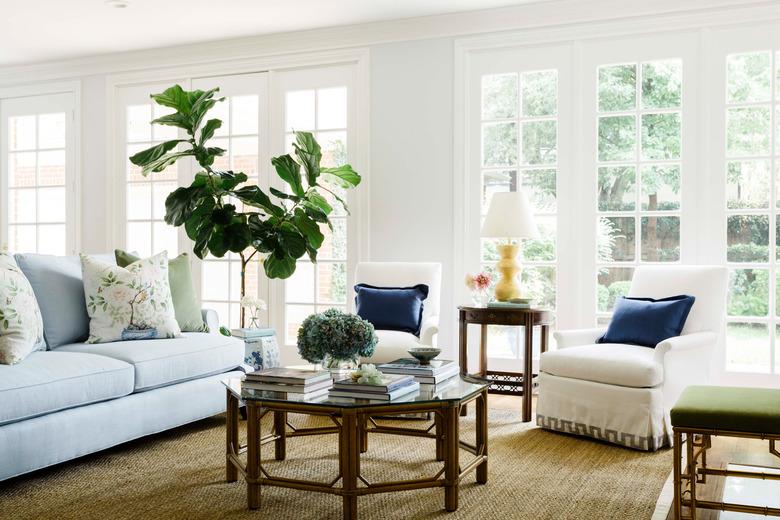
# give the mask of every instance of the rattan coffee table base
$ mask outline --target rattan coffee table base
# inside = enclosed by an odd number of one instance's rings
[[[227,392],[226,481],[236,482],[240,473],[246,480],[248,507],[255,510],[261,506],[261,486],[274,486],[339,495],[343,500],[343,519],[358,519],[358,497],[362,495],[444,486],[444,506],[447,511],[455,511],[458,507],[458,484],[463,476],[475,470],[477,483],[487,483],[488,472],[487,389],[458,402],[448,401],[422,403],[416,402],[348,408],[255,400],[246,400],[247,414],[247,445],[240,445],[238,432],[240,400],[229,388]],[[388,482],[369,482],[360,473],[360,455],[368,450],[369,435],[382,434],[435,438],[435,459],[443,463],[441,469],[433,476],[412,480]],[[268,473],[261,463],[260,451],[263,444],[274,443],[275,460],[285,460],[287,439],[295,437],[334,434],[339,436],[339,472],[330,483],[278,477]],[[372,417],[431,412],[433,423],[421,428],[409,428],[381,425]],[[474,445],[460,440],[459,431],[460,408],[473,400],[476,404],[476,441]],[[326,417],[333,424],[321,427],[295,428],[287,420],[288,412]],[[264,436],[261,431],[261,419],[269,412],[273,414],[273,430]],[[475,457],[463,466],[459,462],[459,449],[469,452]],[[247,463],[243,463],[240,456],[245,453]]]

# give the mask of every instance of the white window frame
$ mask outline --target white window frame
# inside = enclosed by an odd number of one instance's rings
[[[41,104],[54,111],[66,110],[66,179],[65,183],[66,193],[66,254],[76,254],[81,248],[81,187],[81,81],[75,81],[54,83],[4,88],[0,89],[0,107],[5,101],[29,103],[32,110],[42,114]],[[8,242],[8,224],[7,220],[8,192],[7,178],[8,158],[7,118],[3,114],[0,126],[0,250]]]
[[[140,85],[131,85],[118,88],[114,99],[115,103],[112,111],[115,118],[115,138],[112,152],[113,164],[110,171],[114,172],[113,181],[108,183],[114,188],[111,195],[113,214],[113,228],[110,234],[112,241],[107,250],[112,252],[116,247],[125,248],[127,244],[127,169],[128,159],[126,150],[128,145],[127,138],[127,123],[126,119],[127,107],[131,105],[151,103],[150,94],[160,93],[175,83],[189,86],[188,80],[174,80],[168,82],[152,83]],[[185,162],[177,163],[177,180],[179,185],[189,184],[190,171]],[[168,251],[168,259],[175,258],[179,251],[187,250],[181,245],[185,244],[186,235],[181,227],[178,231],[177,251]],[[178,138],[183,138],[183,131],[179,130]],[[155,221],[152,214],[152,222]]]
[[[769,209],[760,211],[770,215],[769,230],[769,261],[765,264],[727,262],[727,241],[726,216],[739,211],[726,211],[726,166],[728,159],[726,153],[726,60],[728,55],[772,50],[774,65],[775,53],[780,50],[780,34],[777,24],[739,28],[722,29],[713,32],[706,67],[707,76],[712,85],[707,101],[709,119],[706,127],[711,150],[705,166],[711,174],[711,182],[707,183],[708,202],[706,208],[707,214],[712,216],[704,230],[708,239],[705,262],[726,265],[731,269],[748,269],[752,267],[768,270],[770,283],[768,299],[768,317],[736,317],[730,321],[767,324],[770,350],[770,356],[774,355],[775,373],[738,372],[726,369],[726,340],[722,345],[723,350],[716,357],[714,371],[720,383],[732,385],[767,386],[780,387],[780,372],[777,360],[780,350],[774,328],[780,324],[780,316],[776,315],[776,296],[773,287],[780,269],[780,261],[775,260],[776,229],[771,214],[780,219],[780,212],[775,207],[777,185],[772,186]],[[780,155],[774,148],[775,135],[778,131],[776,111],[772,112],[772,167],[777,168],[780,161]],[[780,100],[776,90],[778,80],[773,69],[773,106],[777,107]],[[773,178],[776,182],[780,178],[774,172]],[[744,213],[753,213],[749,210]]]
[[[556,272],[556,320],[558,328],[574,322],[576,288],[570,275],[577,251],[576,244],[567,224],[575,217],[573,200],[578,195],[571,188],[572,182],[571,155],[560,152],[571,147],[572,129],[571,104],[572,98],[571,45],[553,45],[543,47],[505,49],[477,55],[469,62],[464,103],[466,112],[464,159],[465,166],[461,182],[456,184],[456,199],[454,207],[456,228],[465,230],[460,238],[456,235],[455,280],[460,280],[466,272],[474,273],[481,269],[481,249],[480,235],[482,204],[481,123],[481,80],[483,75],[507,73],[517,73],[555,69],[558,73],[557,134],[558,161],[556,166],[557,196],[556,226],[557,234],[556,258],[554,262],[527,262],[527,266],[552,265]],[[508,370],[522,370],[522,347],[515,358],[489,358],[487,362],[498,364]],[[469,301],[464,288],[456,291],[462,301]],[[518,164],[518,184],[524,166]],[[518,162],[520,161],[520,143],[518,142]],[[458,194],[458,185],[463,187],[462,193]],[[517,121],[526,120],[518,115]],[[521,137],[518,128],[518,141]]]
[[[365,108],[361,102],[358,84],[358,71],[352,66],[347,65],[274,72],[271,73],[271,141],[272,157],[289,152],[285,148],[286,128],[285,101],[287,92],[302,90],[313,90],[336,87],[347,87],[347,153],[348,161],[362,176],[361,186],[347,193],[347,202],[351,214],[347,219],[347,256],[346,260],[347,292],[346,310],[352,310],[354,303],[354,274],[358,260],[367,257],[364,253],[367,247],[366,235],[368,222],[365,198],[368,192],[365,153],[367,145],[366,119],[358,116]],[[284,281],[271,283],[269,303],[269,320],[277,331],[279,341],[290,347],[286,342],[286,302]],[[286,189],[281,180],[274,173],[271,177],[271,185],[280,190]]]
[[[636,268],[641,265],[659,265],[694,264],[698,262],[697,209],[700,198],[698,190],[698,152],[701,141],[695,137],[698,114],[696,95],[698,91],[698,41],[695,34],[652,35],[630,38],[620,38],[584,43],[581,50],[580,73],[581,96],[579,103],[582,115],[582,146],[580,153],[581,174],[579,186],[586,208],[581,208],[583,218],[575,223],[581,237],[593,237],[581,242],[583,258],[582,266],[589,269],[588,275],[583,271],[583,295],[588,295],[588,299],[581,302],[582,326],[595,326],[598,317],[606,318],[611,314],[597,311],[597,262],[596,231],[598,217],[607,214],[598,212],[598,119],[601,114],[598,110],[598,68],[605,65],[636,63],[639,68],[642,63],[679,58],[682,62],[681,143],[681,156],[678,162],[681,166],[680,210],[668,213],[680,217],[680,260],[675,262],[647,262],[641,260],[641,223],[637,222],[635,261],[609,263],[610,267]],[[640,161],[641,119],[640,114],[666,111],[639,108],[640,98],[637,94],[637,108],[627,112],[637,116],[636,145],[637,158],[629,162],[637,165],[637,176],[641,175],[639,164],[664,161]],[[639,219],[648,213],[638,208],[632,212],[624,212]],[[640,182],[635,185],[639,191]]]

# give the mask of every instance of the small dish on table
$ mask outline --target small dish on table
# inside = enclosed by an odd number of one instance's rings
[[[435,358],[441,353],[441,349],[436,347],[428,346],[420,346],[408,349],[408,353],[413,357],[419,361],[421,365],[428,365]]]

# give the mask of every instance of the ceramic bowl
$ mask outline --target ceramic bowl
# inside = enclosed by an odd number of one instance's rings
[[[430,364],[430,361],[440,354],[441,350],[442,349],[434,347],[428,346],[422,346],[420,347],[413,347],[408,350],[408,353],[418,360],[422,365]]]

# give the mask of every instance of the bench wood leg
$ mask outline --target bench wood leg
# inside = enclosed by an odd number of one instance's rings
[[[682,452],[682,436],[679,432],[675,431],[673,441],[673,463],[674,505],[674,519],[677,520],[681,519],[681,513],[682,509],[681,498],[682,491],[681,478]]]

